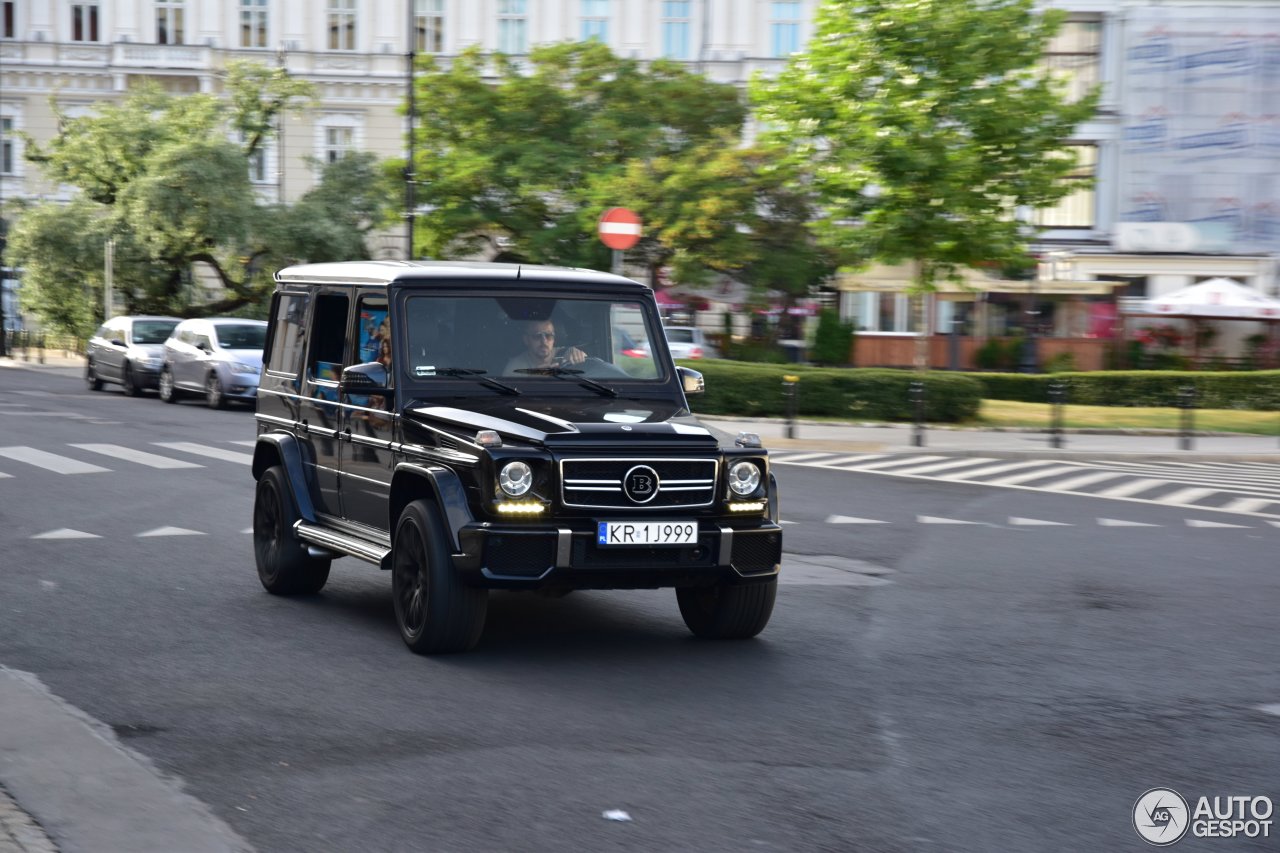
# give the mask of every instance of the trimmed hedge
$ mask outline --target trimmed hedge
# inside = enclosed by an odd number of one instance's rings
[[[1196,406],[1200,408],[1266,410],[1280,410],[1280,370],[1263,371],[1193,372],[1171,371],[1102,371],[1059,373],[1050,375],[985,373],[970,374],[983,386],[983,398],[1043,403],[1049,400],[1049,382],[1062,381],[1068,385],[1067,402],[1081,405],[1163,407],[1177,406],[1179,389],[1190,384],[1197,389]]]
[[[783,376],[798,375],[797,415],[821,416],[873,421],[911,421],[914,417],[914,405],[909,398],[910,383],[921,379],[921,374],[909,370],[820,368],[794,364],[784,365],[760,364],[715,360],[681,361],[704,374],[707,393],[690,397],[690,406],[696,414],[786,417],[786,400],[783,393]],[[957,422],[977,416],[982,395],[982,384],[970,376],[948,372],[928,372],[922,375],[926,386],[925,419],[931,422]]]

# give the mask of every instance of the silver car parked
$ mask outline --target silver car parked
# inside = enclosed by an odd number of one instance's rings
[[[230,400],[252,402],[256,399],[267,327],[266,321],[231,318],[187,319],[177,326],[165,344],[164,362],[159,379],[160,398],[169,403],[176,402],[181,394],[201,394],[211,408],[224,408]]]
[[[92,391],[100,390],[106,382],[120,384],[129,396],[138,396],[144,388],[156,388],[164,354],[164,343],[179,322],[179,318],[152,316],[117,316],[104,323],[87,342],[85,380]]]

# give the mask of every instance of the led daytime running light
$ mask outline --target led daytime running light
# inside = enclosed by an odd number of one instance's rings
[[[543,504],[530,502],[500,502],[495,505],[497,510],[500,514],[519,515],[534,515],[542,513],[545,508]]]
[[[756,512],[765,510],[766,503],[762,501],[751,501],[749,502],[731,502],[728,506],[729,510],[735,512]]]

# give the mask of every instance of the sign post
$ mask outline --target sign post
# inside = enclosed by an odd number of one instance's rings
[[[615,207],[607,210],[601,215],[598,224],[598,234],[602,242],[612,250],[612,273],[622,275],[622,255],[624,251],[633,247],[639,240],[642,234],[642,224],[639,216],[628,208]]]

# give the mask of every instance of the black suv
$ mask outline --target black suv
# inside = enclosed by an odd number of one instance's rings
[[[333,557],[355,556],[391,571],[395,615],[404,641],[417,653],[460,651],[473,647],[483,630],[489,589],[529,590],[558,595],[576,589],[674,587],[685,624],[699,637],[748,638],[763,630],[773,610],[781,551],[776,484],[758,437],[744,433],[726,447],[690,415],[685,395],[702,391],[702,375],[671,362],[651,289],[625,278],[586,270],[516,265],[408,262],[352,262],[289,267],[277,273],[256,415],[254,546],[260,581],[273,594],[314,593],[324,587]]]

